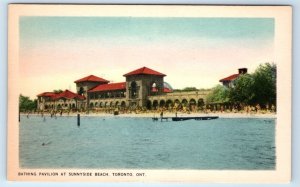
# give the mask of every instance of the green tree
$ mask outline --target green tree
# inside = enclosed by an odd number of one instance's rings
[[[240,76],[236,79],[232,88],[230,88],[229,94],[229,98],[232,104],[233,103],[246,105],[253,104],[253,99],[255,95],[255,94],[253,91],[254,86],[255,82],[253,76],[250,74],[245,74]]]
[[[173,92],[185,92],[194,91],[198,91],[200,90],[195,87],[186,87],[182,89],[173,89]]]
[[[264,106],[273,104],[276,105],[276,64],[265,63],[260,65],[253,74],[247,74],[239,76],[240,77],[236,79],[232,88],[230,88],[230,95],[229,97],[231,102],[237,104],[255,105],[258,104],[264,107]]]
[[[272,104],[276,105],[276,70],[277,72],[276,64],[272,63],[266,63],[260,65],[253,74],[244,74],[239,76],[234,82],[233,86],[229,88],[219,85],[213,88],[211,92],[207,97],[207,103],[220,103],[229,102],[233,104],[242,105],[255,105],[259,104],[261,107],[265,107],[267,105],[272,105]]]
[[[229,100],[229,89],[227,87],[220,85],[216,85],[218,86],[215,86],[207,96],[207,102],[210,103],[221,103],[228,102]]]
[[[253,76],[255,84],[254,85],[253,90],[255,94],[254,99],[253,97],[254,102],[263,106],[267,105],[267,104],[271,105],[272,104],[276,105],[276,97],[277,93],[276,90],[277,70],[276,64],[272,63],[266,63],[259,66],[254,73]]]
[[[197,91],[199,90],[195,87],[186,87],[181,91]]]
[[[37,107],[37,100],[35,99],[36,100],[31,100],[30,98],[26,96],[20,95],[19,98],[19,110],[22,112],[31,111],[36,109]]]

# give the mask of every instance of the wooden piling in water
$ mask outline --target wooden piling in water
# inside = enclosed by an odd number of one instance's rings
[[[77,126],[80,127],[80,114],[77,114]]]

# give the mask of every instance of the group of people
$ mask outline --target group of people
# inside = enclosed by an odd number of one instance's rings
[[[189,114],[190,113],[214,113],[218,112],[225,113],[263,113],[261,114],[268,113],[275,113],[276,109],[275,105],[267,105],[263,107],[262,107],[258,104],[254,106],[246,105],[247,106],[234,105],[207,105],[203,107],[199,108],[198,107],[194,108],[186,107],[177,108],[173,107],[158,107],[154,109],[147,109],[146,107],[124,108],[119,108],[118,110],[118,114],[132,114],[155,113],[159,113],[162,118],[164,114],[164,112],[168,112],[172,113],[177,114],[177,112]],[[40,114],[43,118],[45,113],[49,114],[52,119],[52,117],[56,118],[58,114],[59,115],[61,116],[65,114],[65,115],[69,116],[71,112],[72,113],[83,113],[87,114],[92,113],[101,113],[114,114],[116,110],[115,108],[110,108],[112,109],[98,110],[87,110],[89,111],[84,110],[80,111],[60,110],[41,111],[37,111],[37,114]],[[27,118],[29,118],[29,115],[33,113],[32,112],[28,112],[27,114]]]

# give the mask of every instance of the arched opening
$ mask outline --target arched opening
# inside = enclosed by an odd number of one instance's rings
[[[159,106],[162,107],[164,107],[166,103],[165,100],[160,100]]]
[[[197,107],[196,103],[197,104],[195,99],[191,98],[193,99],[190,99],[189,103],[190,109],[191,111],[195,111],[196,109],[196,105]]]
[[[95,107],[98,107],[98,102],[95,102]]]
[[[74,102],[72,105],[72,109],[75,109],[76,107]]]
[[[121,107],[125,108],[126,106],[126,102],[124,101],[121,102]]]
[[[59,103],[57,106],[57,109],[61,109],[61,105]]]
[[[169,100],[166,101],[166,106],[169,108],[173,107],[173,101],[169,99]]]
[[[131,81],[131,95],[130,93],[131,98],[136,98],[137,96],[137,84],[134,80],[132,83]]]
[[[204,105],[205,105],[204,101],[201,97],[199,100],[198,98],[198,104],[197,105],[199,109],[203,110],[204,109]]]
[[[84,93],[84,88],[82,87],[80,87],[78,93],[79,95],[83,95]]]
[[[186,107],[188,103],[189,102],[185,99],[181,99],[183,100],[181,102],[182,106]]]
[[[107,107],[108,103],[109,102],[105,102],[104,105],[104,107]]]
[[[113,106],[113,102],[111,101],[109,105],[111,108]]]
[[[92,103],[91,102],[89,107],[91,108],[94,108],[94,104]]]
[[[116,101],[115,106],[118,107],[119,105],[119,101]]]
[[[149,100],[148,99],[146,105],[147,109],[151,109],[152,107],[152,102]]]
[[[174,106],[177,110],[180,106],[180,103],[179,99],[175,99],[174,102]]]
[[[196,105],[196,100],[192,98],[191,100],[190,98],[189,104],[192,105]]]
[[[158,84],[154,81],[150,83],[150,95],[157,95],[158,91]]]
[[[100,102],[99,105],[100,108],[104,107],[103,106],[103,102]]]
[[[70,103],[68,108],[71,109],[72,108],[72,104]]]
[[[156,109],[158,105],[158,101],[156,99],[155,101],[154,99],[153,104],[154,109]]]

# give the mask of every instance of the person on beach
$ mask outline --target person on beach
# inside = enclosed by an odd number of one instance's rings
[[[276,109],[274,104],[272,104],[271,108],[271,112],[275,112]]]
[[[259,104],[257,104],[256,107],[256,112],[259,113],[260,113],[261,108]]]
[[[163,117],[163,111],[161,111],[160,116],[162,119]]]

